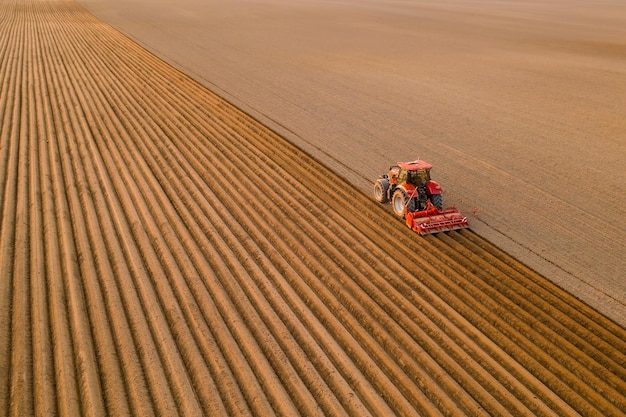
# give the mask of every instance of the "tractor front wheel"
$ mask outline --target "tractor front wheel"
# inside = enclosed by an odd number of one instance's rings
[[[407,212],[415,211],[415,199],[409,199],[406,193],[403,189],[398,189],[393,194],[391,203],[394,214],[399,217],[403,218]]]
[[[381,178],[376,181],[374,188],[374,195],[376,200],[380,203],[384,203],[388,202],[388,195],[387,195],[389,187],[389,180],[385,178]]]

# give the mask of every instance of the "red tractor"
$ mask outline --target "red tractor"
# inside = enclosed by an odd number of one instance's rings
[[[374,189],[375,199],[382,204],[390,201],[394,213],[400,218],[404,218],[410,228],[423,235],[460,229],[469,227],[467,219],[455,207],[443,208],[443,200],[441,186],[430,178],[431,165],[424,161],[417,160],[410,162],[398,162],[396,166],[391,166],[388,174],[381,175],[376,181]]]

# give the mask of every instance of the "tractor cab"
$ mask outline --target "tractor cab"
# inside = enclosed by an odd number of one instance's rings
[[[404,182],[417,186],[423,186],[430,181],[430,172],[432,165],[420,160],[404,163],[402,162],[398,163],[398,167],[401,173],[405,180]]]
[[[396,165],[390,167],[388,177],[392,183],[400,183],[398,184],[406,183],[421,187],[430,181],[430,173],[431,165],[423,161],[415,161],[406,163],[400,162]]]
[[[426,169],[420,168],[420,169],[409,171],[407,171],[406,183],[413,185],[417,187],[425,186],[430,180],[430,169]]]

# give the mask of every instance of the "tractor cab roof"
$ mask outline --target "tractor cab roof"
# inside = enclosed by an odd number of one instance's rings
[[[416,161],[406,162],[398,162],[397,165],[401,168],[408,171],[423,170],[428,170],[432,168],[432,165],[424,161],[420,160],[414,160]]]

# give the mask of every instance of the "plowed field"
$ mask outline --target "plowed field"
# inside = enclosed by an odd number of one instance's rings
[[[78,0],[95,15],[268,126],[369,195],[374,179],[393,162],[423,158],[434,165],[433,176],[444,185],[446,202],[465,208],[471,217],[474,231],[614,320],[626,327],[626,175],[623,162],[626,156],[626,2],[622,0],[543,0],[539,1],[401,0]]]
[[[421,239],[360,191],[267,128],[96,19],[71,1],[0,1],[0,415],[289,415],[623,415],[626,411],[626,331],[470,231]]]

